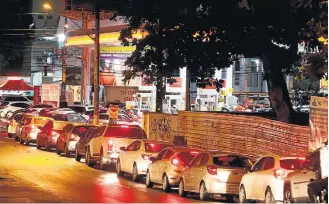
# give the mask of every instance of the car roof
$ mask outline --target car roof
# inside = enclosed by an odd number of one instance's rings
[[[218,156],[234,156],[245,157],[249,157],[246,155],[237,153],[229,152],[215,152],[217,153],[213,153],[213,156],[217,157]]]
[[[165,148],[167,149],[168,148],[172,149],[175,153],[189,151],[193,151],[202,152],[202,150],[194,148],[188,147],[174,146],[170,147]]]

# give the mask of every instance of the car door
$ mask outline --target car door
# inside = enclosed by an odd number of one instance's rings
[[[167,149],[163,149],[163,150],[159,152],[159,153],[155,159],[149,167],[150,175],[151,180],[154,182],[159,182],[159,179],[161,183],[162,178],[158,179],[160,172],[159,174],[159,169],[158,167],[161,162],[162,162],[163,156],[164,158],[166,151],[167,153]],[[162,177],[162,176],[163,175],[159,176]]]
[[[77,144],[77,150],[79,154],[84,154],[85,150],[85,145],[89,142],[92,137],[93,133],[95,132],[95,128],[93,127],[91,127],[86,134],[85,137],[81,138],[80,139]]]
[[[265,162],[265,158],[262,158],[256,162],[252,167],[249,173],[245,174],[243,178],[243,184],[245,188],[246,194],[246,198],[249,199],[256,199],[257,194],[259,190],[254,187],[258,181],[258,174],[263,168]]]
[[[120,153],[120,161],[122,170],[126,172],[130,172],[130,168],[129,168],[132,164],[131,165],[132,160],[131,158],[133,155],[134,151],[136,151],[136,148],[139,141],[135,141],[126,147],[126,150]]]
[[[200,162],[194,167],[190,177],[191,179],[191,190],[198,193],[201,181],[201,180],[207,172],[207,165],[210,157],[209,154],[205,153],[201,153],[200,156]]]
[[[275,158],[273,157],[265,157],[265,159],[264,164],[262,169],[258,171],[257,176],[257,182],[255,182],[253,183],[253,187],[254,189],[258,189],[259,190],[255,192],[255,195],[256,199],[264,200],[266,187],[267,187],[267,183],[269,180],[269,178],[273,176],[273,171],[275,164]]]
[[[195,169],[200,163],[203,155],[199,154],[192,160],[191,161],[187,168],[185,168],[184,173],[184,181],[186,190],[191,190],[191,192],[193,188],[192,187],[193,180],[192,176]]]
[[[174,155],[175,154],[174,150],[173,150],[170,148],[169,147],[163,158],[161,162],[159,162],[158,169],[159,169],[158,171],[159,175],[158,175],[162,182],[162,177],[163,173],[168,173],[166,172],[170,165],[172,165],[171,163],[171,159]]]
[[[50,121],[48,122],[43,126],[38,134],[38,139],[39,145],[45,145],[46,141],[50,135],[51,128],[54,126],[52,125],[53,123],[54,122]]]
[[[72,127],[72,126],[73,125],[69,124],[65,126],[57,141],[57,146],[60,150],[64,150],[64,145],[66,141],[67,134],[68,134]]]

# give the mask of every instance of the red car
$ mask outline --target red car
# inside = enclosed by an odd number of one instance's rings
[[[44,125],[44,126],[40,131],[37,136],[37,138],[36,145],[37,143],[37,148],[40,149],[44,147],[46,151],[49,151],[50,149],[55,147],[57,143],[57,140],[64,128],[70,122],[62,121],[49,121],[49,122]]]

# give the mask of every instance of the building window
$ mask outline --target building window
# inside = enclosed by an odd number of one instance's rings
[[[221,79],[226,80],[227,78],[227,70],[226,69],[222,69]]]
[[[239,75],[236,75],[234,76],[235,80],[234,78],[235,83],[234,83],[237,88],[240,84],[240,79]]]
[[[54,17],[50,15],[46,17],[48,18],[46,19],[52,19]]]
[[[252,73],[248,73],[247,76],[247,87],[258,87],[258,73],[256,72]]]
[[[38,19],[44,19],[44,16],[42,15],[38,15]]]
[[[238,60],[234,62],[234,70],[236,71],[240,71],[240,60]]]

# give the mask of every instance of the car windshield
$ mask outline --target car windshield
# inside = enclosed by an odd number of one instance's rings
[[[151,142],[149,143],[145,143],[145,148],[146,152],[153,153],[157,153],[161,151],[163,149],[167,147],[171,146],[173,145],[167,144],[156,144]]]
[[[46,104],[38,104],[40,105],[36,105],[31,108],[54,108],[50,105]]]
[[[288,159],[281,159],[280,162],[280,167],[287,170],[294,170],[300,168],[300,167],[302,163],[302,161],[296,158],[290,158]]]
[[[34,118],[34,124],[37,125],[41,125],[39,126],[44,125],[48,122],[48,119],[44,118]]]
[[[105,133],[104,136],[107,137],[126,138],[127,138],[146,139],[147,137],[145,133],[141,128],[133,126],[127,126],[121,125],[123,126],[112,126],[107,128]]]
[[[243,168],[249,165],[250,167],[250,165],[247,158],[238,156],[236,155],[230,155],[226,156],[214,156],[213,159],[213,163],[216,165],[220,166],[237,167]]]

